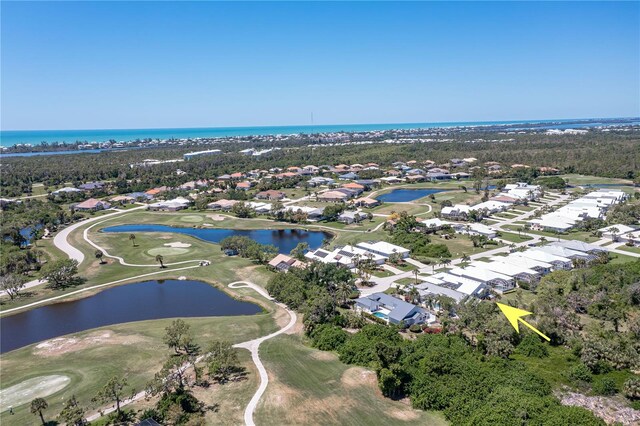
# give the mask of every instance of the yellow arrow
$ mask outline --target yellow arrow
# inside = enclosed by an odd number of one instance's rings
[[[519,326],[518,321],[545,339],[545,340],[550,341],[550,338],[545,335],[534,327],[522,319],[521,317],[526,316],[532,314],[532,313],[524,310],[506,305],[505,304],[497,303],[498,306],[511,324],[519,334]]]

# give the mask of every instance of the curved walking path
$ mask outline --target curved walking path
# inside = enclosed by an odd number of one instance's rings
[[[294,326],[297,320],[297,316],[295,312],[289,309],[284,305],[275,301],[274,303],[286,310],[290,317],[289,323],[279,330],[266,336],[234,345],[233,347],[246,349],[250,351],[254,363],[259,371],[260,379],[260,384],[256,392],[251,399],[244,412],[244,421],[246,426],[255,426],[253,415],[259,401],[266,390],[269,381],[267,372],[259,356],[259,347],[261,343],[267,340],[286,332]],[[273,301],[273,298],[261,287],[253,283],[245,281],[239,281],[229,284],[229,288],[251,288],[267,299]]]
[[[71,259],[76,260],[80,265],[84,260],[85,256],[81,251],[71,245],[67,240],[67,239],[71,232],[88,223],[97,221],[117,215],[146,208],[146,205],[127,210],[119,210],[115,212],[81,221],[71,225],[56,234],[53,240],[55,246],[66,254]]]
[[[92,228],[96,226],[101,224],[103,222],[98,222],[86,228],[83,232],[83,239],[89,244],[98,250],[102,251],[105,256],[110,258],[117,259],[121,265],[125,266],[138,267],[144,267],[155,266],[155,264],[132,264],[127,262],[121,257],[109,254],[107,250],[90,240],[88,236],[88,231]],[[202,259],[193,259],[189,260],[164,264],[166,266],[171,266],[178,265],[195,262],[209,262],[208,260]]]
[[[294,326],[297,320],[296,314],[280,303],[275,303],[283,308],[290,314],[290,320],[288,324],[279,330],[266,336],[233,345],[232,347],[246,349],[250,351],[252,356],[252,360],[258,369],[261,381],[258,389],[245,409],[244,418],[246,426],[255,426],[253,419],[253,413],[268,384],[268,376],[266,370],[259,357],[258,349],[260,344],[265,341],[285,332]],[[264,297],[269,300],[273,300],[265,290],[256,284],[245,281],[238,281],[229,284],[228,286],[233,289],[242,288],[251,288]],[[87,421],[93,421],[98,419],[103,416],[115,411],[115,406],[111,406],[87,417]],[[146,397],[146,392],[142,391],[129,398],[122,401],[120,405],[121,408],[136,401]],[[202,359],[206,355],[201,355],[198,360]]]

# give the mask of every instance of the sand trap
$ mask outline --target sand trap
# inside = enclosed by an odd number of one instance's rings
[[[213,221],[221,221],[225,220],[225,217],[217,214],[212,214],[214,215],[208,215],[207,217],[211,219]]]
[[[10,387],[0,390],[0,411],[5,411],[10,407],[14,407],[29,403],[34,399],[38,397],[46,397],[63,389],[70,383],[71,379],[63,375],[50,375],[32,378]]]
[[[153,256],[160,255],[178,255],[187,253],[191,250],[184,248],[161,247],[157,247],[159,248],[154,248],[147,251],[148,254]]]
[[[203,217],[202,216],[194,215],[187,215],[189,216],[184,216],[179,219],[184,222],[195,223],[201,222],[203,221]]]
[[[102,345],[127,345],[139,343],[145,339],[138,335],[121,335],[109,330],[101,330],[89,334],[83,337],[60,337],[44,341],[36,345],[33,350],[34,355],[50,357],[59,356],[68,353],[87,349]]]
[[[175,248],[186,248],[191,247],[191,244],[187,243],[177,242],[173,242],[171,243],[165,243],[164,246]]]

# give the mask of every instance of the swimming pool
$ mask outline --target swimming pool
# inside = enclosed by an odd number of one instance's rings
[[[379,318],[386,320],[388,320],[388,315],[387,315],[383,313],[378,311],[378,312],[373,313],[373,315]]]

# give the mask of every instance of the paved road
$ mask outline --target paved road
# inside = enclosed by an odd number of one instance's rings
[[[74,230],[88,223],[111,217],[118,214],[138,210],[147,207],[145,206],[139,207],[127,210],[117,210],[112,213],[92,218],[75,223],[62,230],[55,235],[53,239],[53,244],[67,255],[71,259],[78,261],[78,265],[84,261],[84,254],[79,250],[68,243],[67,238]],[[25,283],[24,290],[38,286],[46,283],[48,281],[36,279]],[[0,296],[6,295],[6,291],[0,291]]]
[[[88,231],[92,228],[102,223],[103,222],[98,222],[86,228],[83,232],[83,237],[86,242],[98,250],[102,251],[104,256],[118,260],[120,264],[125,266],[138,267],[143,267],[156,266],[156,263],[150,264],[132,264],[127,262],[121,257],[109,254],[107,250],[96,243],[92,241],[88,238]],[[201,259],[194,259],[190,260],[164,264],[166,266],[171,266],[189,263],[198,262],[208,262],[207,260]]]
[[[84,254],[79,250],[68,243],[67,239],[71,232],[82,226],[86,225],[88,223],[97,221],[112,217],[124,213],[147,208],[146,205],[127,210],[119,210],[115,212],[81,221],[69,226],[56,234],[53,241],[55,246],[67,254],[70,259],[75,259],[80,265],[84,260]]]
[[[244,421],[246,426],[255,426],[253,415],[259,401],[266,389],[269,381],[266,369],[260,359],[259,354],[259,347],[261,343],[285,332],[292,328],[295,324],[297,320],[296,312],[288,309],[285,305],[276,302],[276,304],[286,310],[290,317],[289,323],[279,330],[266,336],[261,337],[253,340],[234,345],[234,347],[246,349],[250,351],[254,363],[258,369],[260,377],[260,383],[259,387],[247,406],[244,413]],[[247,287],[251,288],[269,300],[274,300],[263,288],[253,283],[245,281],[240,281],[229,284],[229,288],[238,288]]]

